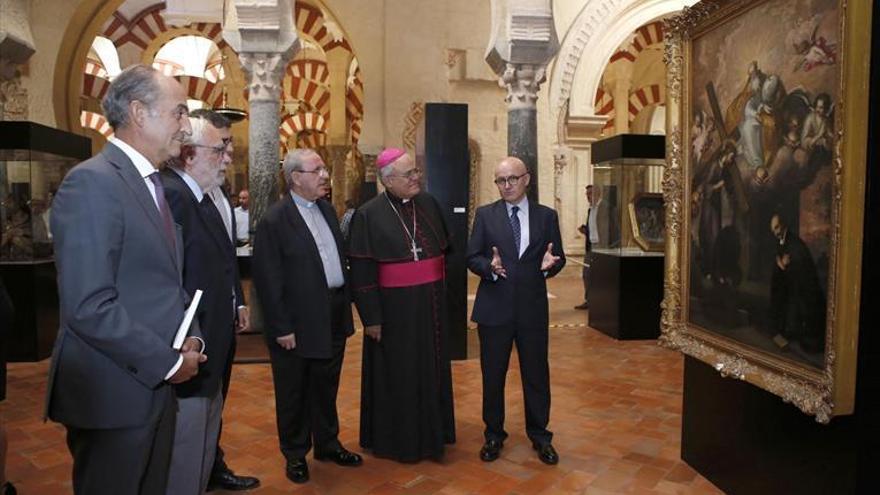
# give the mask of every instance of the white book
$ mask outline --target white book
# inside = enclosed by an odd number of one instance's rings
[[[197,309],[198,308],[203,291],[201,290],[196,290],[192,301],[187,309],[183,319],[180,324],[175,336],[172,347],[176,350],[180,350],[188,333]]]

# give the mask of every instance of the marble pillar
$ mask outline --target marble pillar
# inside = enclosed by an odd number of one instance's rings
[[[22,81],[21,66],[25,64],[34,53],[36,49],[30,27],[30,8],[28,0],[0,0],[0,120],[28,120],[28,98],[27,91]]]
[[[248,77],[249,101],[249,160],[248,177],[250,197],[250,227],[252,231],[268,208],[278,197],[280,191],[278,181],[279,176],[280,150],[279,123],[281,80],[288,60],[282,53],[240,53],[241,66]]]
[[[558,51],[559,46],[553,19],[552,0],[500,0],[493,3],[493,26],[486,61],[499,78],[499,84],[507,89],[508,117],[508,154],[520,158],[525,164],[531,175],[528,197],[532,201],[538,201],[539,165],[537,146],[537,94],[545,78],[546,66]]]
[[[517,157],[524,162],[531,176],[531,183],[528,193],[529,200],[538,202],[538,176],[537,127],[537,111],[536,104],[539,85],[544,79],[544,68],[527,65],[508,64],[508,68],[501,77],[501,84],[507,87],[508,91],[506,98],[508,105],[508,155]]]
[[[223,23],[223,37],[239,55],[239,60],[246,77],[249,106],[249,155],[250,227],[253,231],[270,204],[277,199],[279,192],[278,186],[280,155],[279,130],[282,81],[287,65],[301,46],[296,29],[293,0],[228,0]]]

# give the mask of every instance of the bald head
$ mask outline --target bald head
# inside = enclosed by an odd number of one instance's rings
[[[525,195],[528,186],[530,182],[530,175],[526,166],[523,161],[513,156],[502,159],[495,168],[495,183],[499,190],[501,197],[507,202],[513,204],[519,203]]]

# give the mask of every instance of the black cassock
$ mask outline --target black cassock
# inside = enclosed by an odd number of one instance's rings
[[[426,193],[420,193],[407,203],[389,194],[380,194],[360,207],[352,220],[349,251],[354,301],[364,325],[381,324],[381,341],[377,342],[365,335],[363,349],[360,445],[378,456],[409,462],[442,457],[445,444],[455,442],[455,432],[450,362],[449,358],[443,256],[449,245],[447,228],[436,200]],[[436,274],[438,270],[442,278],[423,284],[426,263],[432,265]],[[419,262],[414,263],[412,237]]]

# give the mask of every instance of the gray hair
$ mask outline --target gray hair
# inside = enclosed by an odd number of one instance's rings
[[[192,130],[191,134],[185,140],[184,145],[188,145],[201,144],[201,141],[204,136],[208,126],[210,125],[215,127],[209,119],[200,115],[195,116],[191,115],[188,117]]]
[[[305,159],[313,154],[317,154],[313,149],[307,148],[302,148],[298,149],[295,149],[289,152],[283,161],[282,168],[285,180],[289,188],[293,186],[291,174],[295,171],[301,171]]]
[[[115,130],[126,127],[129,123],[129,106],[131,102],[136,100],[142,102],[150,109],[160,95],[160,88],[157,77],[159,73],[155,68],[140,64],[127,68],[116,77],[111,84],[101,104],[106,118],[111,127]]]
[[[393,171],[393,168],[392,168],[389,163],[388,165],[379,169],[378,170],[378,174],[380,179],[383,183],[383,185],[386,181],[389,175],[391,175]]]
[[[206,119],[217,129],[227,129],[231,128],[231,121],[223,115],[212,110],[201,108],[203,109],[196,109],[189,112],[190,117],[196,117]]]

